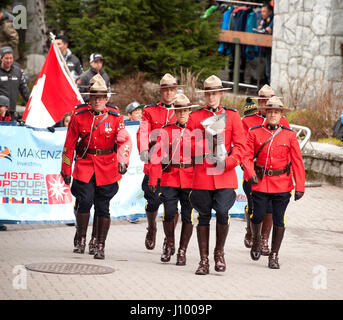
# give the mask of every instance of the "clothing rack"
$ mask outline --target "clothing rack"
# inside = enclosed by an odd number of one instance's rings
[[[219,0],[215,2],[229,3],[230,4],[244,5],[251,6],[262,7],[263,5],[262,3],[248,2],[243,1],[239,1],[231,0],[233,1],[225,0]]]

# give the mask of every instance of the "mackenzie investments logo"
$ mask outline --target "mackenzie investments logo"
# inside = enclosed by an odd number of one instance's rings
[[[10,160],[12,163],[11,153],[9,149],[10,148],[0,146],[0,158],[4,158]]]

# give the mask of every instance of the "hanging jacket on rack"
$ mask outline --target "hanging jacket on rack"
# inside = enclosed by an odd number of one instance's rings
[[[252,11],[248,14],[247,18],[246,29],[245,31],[251,33],[255,32],[252,30],[257,27],[257,23],[256,14],[254,11]],[[247,59],[251,60],[258,56],[259,49],[258,46],[252,45],[247,45],[245,49],[245,55]]]
[[[224,30],[229,30],[229,29],[231,14],[234,8],[233,7],[229,7],[227,11],[226,10],[223,16],[223,19],[221,29]],[[223,54],[227,55],[226,51],[227,49],[228,43],[222,42],[221,41],[218,48],[218,52]]]
[[[233,28],[234,31],[239,31],[243,32],[246,30],[246,26],[248,14],[252,11],[252,9],[248,7],[244,6],[245,7],[239,7],[235,9],[234,9],[233,13],[235,14],[235,18]],[[245,55],[246,45],[241,45],[241,57],[243,57],[244,59]]]
[[[206,10],[202,17],[202,18],[206,18],[215,11],[219,8],[219,4],[217,3],[216,3]]]

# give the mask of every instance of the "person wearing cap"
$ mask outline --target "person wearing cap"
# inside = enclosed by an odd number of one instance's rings
[[[0,122],[7,122],[12,121],[12,118],[8,111],[9,107],[9,101],[8,97],[1,95],[0,98]]]
[[[23,70],[19,66],[14,64],[13,51],[12,47],[2,47],[0,51],[1,64],[0,65],[0,95],[8,96],[10,103],[9,112],[13,118],[15,114],[16,110],[16,105],[18,98],[18,91],[19,91],[24,100],[27,102],[30,96],[30,91],[27,85],[27,79]]]
[[[209,274],[209,235],[212,210],[216,211],[216,243],[214,251],[215,271],[223,273],[226,269],[226,263],[224,257],[225,244],[229,228],[230,217],[228,213],[237,198],[234,189],[238,189],[238,182],[235,167],[240,164],[245,151],[245,144],[246,140],[239,113],[235,109],[228,107],[223,107],[220,103],[224,91],[229,89],[223,87],[222,82],[217,76],[213,75],[204,80],[204,90],[199,91],[205,93],[206,106],[191,113],[186,126],[188,130],[184,138],[191,147],[192,156],[195,157],[195,169],[190,200],[192,207],[198,211],[197,237],[200,255],[200,261],[199,266],[195,273],[199,275]],[[224,130],[213,137],[205,129],[203,121],[210,118],[225,117]],[[225,153],[220,159],[214,150],[224,146]]]
[[[242,120],[243,126],[247,136],[250,128],[263,124],[266,120],[265,115],[265,109],[266,103],[270,98],[275,96],[275,92],[270,86],[266,84],[259,90],[258,95],[258,112],[253,112],[244,116]],[[273,223],[272,218],[272,206],[271,201],[267,207],[267,211],[262,225],[261,251],[263,256],[269,256],[270,250],[268,243]],[[252,194],[251,185],[247,183],[247,179],[246,174],[243,174],[243,188],[247,196],[248,203],[246,217],[247,222],[246,233],[244,239],[244,243],[247,248],[251,248],[252,242],[252,234],[250,228],[250,224],[249,217],[252,213],[252,198],[251,200]],[[280,120],[280,124],[288,128],[291,128],[285,116],[282,116]]]
[[[91,84],[90,82],[93,77],[97,74],[99,73],[105,81],[107,88],[110,89],[110,79],[106,72],[104,71],[103,66],[103,56],[99,53],[92,53],[90,56],[89,65],[90,63],[90,68],[86,71],[84,71],[76,81],[77,85],[82,96],[85,102],[88,102],[89,95],[85,94],[89,89]]]
[[[83,69],[79,59],[73,54],[69,48],[69,38],[65,35],[61,35],[57,36],[55,41],[64,58],[66,63],[73,78],[75,80],[83,73]]]
[[[186,265],[186,252],[193,229],[193,210],[189,201],[189,195],[191,190],[193,177],[193,166],[191,156],[185,152],[183,144],[183,136],[185,128],[191,109],[198,106],[191,104],[188,98],[183,94],[178,94],[173,107],[171,107],[175,112],[176,118],[176,122],[165,125],[162,130],[163,134],[159,136],[156,145],[153,147],[158,151],[152,153],[151,165],[149,176],[149,187],[152,192],[156,191],[158,179],[161,176],[159,195],[164,207],[164,213],[162,218],[164,231],[166,239],[161,257],[161,262],[168,262],[175,251],[174,219],[178,212],[178,201],[181,205],[181,213],[182,225],[176,265]]]
[[[123,117],[116,112],[106,107],[108,89],[103,78],[98,73],[92,80],[92,85],[89,92],[89,104],[76,107],[71,118],[68,128],[62,156],[61,175],[68,186],[71,182],[71,174],[73,178],[71,191],[76,200],[75,209],[77,233],[74,253],[84,253],[86,244],[86,236],[91,207],[94,203],[94,214],[96,218],[96,235],[92,237],[90,245],[90,253],[94,255],[94,259],[104,259],[104,252],[105,242],[111,222],[109,208],[110,199],[118,192],[118,182],[127,170],[132,144],[130,136],[125,127]],[[73,172],[72,173],[72,164],[75,150],[77,154]]]
[[[0,11],[0,48],[5,46],[9,46],[13,48],[13,52],[14,60],[18,60],[19,58],[18,46],[19,44],[19,36],[17,30],[14,28],[13,23],[13,18],[10,14],[5,11]]]
[[[141,104],[136,101],[133,102],[127,105],[126,109],[126,113],[129,118],[130,121],[141,121],[143,113],[144,105]]]
[[[243,162],[245,172],[248,180],[252,185],[253,211],[250,221],[252,234],[252,244],[250,255],[253,260],[259,260],[261,253],[261,230],[268,204],[271,202],[272,206],[272,212],[273,226],[271,251],[269,255],[268,266],[273,269],[279,269],[278,254],[281,245],[285,230],[285,212],[291,197],[292,190],[295,189],[294,200],[297,201],[304,195],[305,189],[305,172],[300,147],[295,132],[281,124],[282,114],[290,110],[284,107],[280,99],[274,96],[268,100],[265,107],[263,108],[266,113],[266,123],[250,128],[247,140],[247,160]],[[293,184],[292,176],[294,176],[295,186]]]
[[[152,192],[149,188],[148,181],[149,183],[150,157],[150,151],[155,144],[161,129],[163,126],[169,123],[176,123],[177,120],[173,109],[171,109],[179,86],[175,78],[167,72],[160,81],[160,85],[159,87],[161,99],[158,103],[146,106],[144,109],[141,123],[137,132],[137,145],[141,160],[145,163],[143,171],[145,175],[142,182],[142,189],[144,192],[144,197],[147,201],[145,209],[148,224],[147,233],[145,239],[145,247],[149,250],[153,250],[156,243],[156,234],[157,230],[156,223],[156,218],[161,201],[158,195],[160,191],[160,177],[158,177],[158,181],[156,191]],[[175,218],[176,222],[178,218],[178,213]]]

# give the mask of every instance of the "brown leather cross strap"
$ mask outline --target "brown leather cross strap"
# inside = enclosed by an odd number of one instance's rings
[[[115,151],[114,148],[109,148],[111,149],[89,149],[88,148],[87,153],[99,156],[100,155],[107,155],[113,153]]]
[[[257,175],[261,175],[265,174],[268,176],[273,176],[280,175],[286,173],[287,173],[289,176],[290,172],[291,163],[288,163],[285,168],[277,170],[267,169],[265,170],[266,169],[264,167],[257,165],[255,167],[255,171]],[[266,171],[264,172],[264,170]]]

